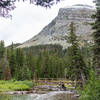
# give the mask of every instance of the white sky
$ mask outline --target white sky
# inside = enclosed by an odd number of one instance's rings
[[[12,16],[12,21],[11,19],[7,19],[3,18],[0,17],[0,40],[4,40],[6,45],[8,45],[12,43],[12,42],[16,43],[20,43],[24,42],[40,32],[44,26],[45,26],[53,20],[51,19],[54,19],[57,15],[60,7],[61,8],[67,6],[73,5],[76,4],[82,4],[95,5],[92,2],[92,0],[66,0],[64,1],[63,1],[49,9],[45,9],[45,8],[33,5],[31,4],[30,6],[29,2],[24,2],[24,3],[22,2],[16,3],[16,7],[18,7],[13,11],[11,12],[13,17]]]

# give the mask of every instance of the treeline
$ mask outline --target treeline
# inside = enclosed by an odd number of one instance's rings
[[[36,77],[39,78],[65,78],[73,80],[81,80],[83,81],[87,79],[89,71],[90,66],[91,54],[91,49],[88,45],[83,47],[80,47],[77,37],[74,32],[74,26],[72,22],[69,29],[71,30],[66,40],[70,45],[67,49],[63,49],[62,46],[58,45],[43,45],[26,48],[20,49],[22,48],[14,48],[14,44],[13,44],[8,48],[4,46],[4,41],[1,41],[0,44],[0,79],[3,80],[8,80],[12,79],[19,80],[30,80]],[[83,54],[84,52],[84,56]]]
[[[5,48],[4,46],[4,42],[2,40],[0,43],[0,75],[0,79],[5,79],[5,80],[14,78],[14,79],[18,80],[33,79],[34,77],[45,78],[64,78],[69,76],[64,73],[64,69],[67,67],[66,59],[67,58],[63,55],[66,54],[65,50],[63,50],[61,46],[57,45],[53,45],[39,46],[27,48],[21,49],[19,48],[15,49],[13,45],[13,43],[9,48]],[[4,61],[5,60],[7,61]]]

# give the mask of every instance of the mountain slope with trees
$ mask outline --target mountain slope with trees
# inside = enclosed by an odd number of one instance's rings
[[[58,45],[42,45],[34,47],[26,48],[22,48],[24,49],[19,48],[15,49],[13,44],[8,48],[5,47],[3,41],[0,42],[0,53],[1,57],[0,62],[2,66],[0,66],[0,79],[3,80],[8,80],[12,79],[21,80],[29,80],[34,79],[34,73],[37,78],[65,78],[73,80],[80,80],[84,81],[86,78],[88,74],[88,63],[87,65],[84,59],[86,58],[87,59],[86,55],[82,56],[82,52],[86,52],[86,50],[88,55],[90,52],[87,47],[83,47],[86,48],[82,50],[79,45],[77,40],[77,36],[75,34],[73,29],[74,27],[72,23],[71,23],[70,27],[69,31],[70,30],[68,37],[67,36],[70,45],[67,49],[63,49],[62,46]],[[66,41],[67,43],[67,40]]]

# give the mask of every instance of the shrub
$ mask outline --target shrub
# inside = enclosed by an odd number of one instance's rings
[[[100,100],[100,80],[98,80],[95,76],[93,71],[91,71],[90,74],[90,79],[88,80],[88,84],[84,86],[83,91],[82,90],[81,95],[80,100]]]
[[[30,81],[0,81],[0,92],[9,91],[21,91],[28,90],[32,88],[32,82]]]

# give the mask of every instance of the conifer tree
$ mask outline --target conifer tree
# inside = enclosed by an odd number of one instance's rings
[[[24,56],[24,60],[22,70],[22,80],[30,80],[31,78],[31,72],[27,63],[27,60],[25,54]],[[33,65],[33,64],[32,63],[32,65]]]
[[[94,57],[93,61],[94,65],[93,64],[94,67],[95,68],[91,70],[90,75],[90,79],[89,77],[88,83],[84,88],[81,95],[81,100],[99,100],[100,98],[100,91],[99,93],[100,89],[100,76],[99,78],[100,74],[100,0],[95,0],[96,2],[96,11],[95,15],[92,16],[95,18],[95,21],[92,28],[94,29],[93,37],[94,39],[94,48],[93,49],[94,53]],[[94,69],[95,69],[95,73],[94,70]]]
[[[17,50],[16,48],[16,61],[18,69],[20,69],[24,64],[24,51],[23,53],[22,49],[18,48]]]
[[[44,74],[44,78],[49,78],[49,65],[50,67],[49,60],[49,53],[47,51],[45,54],[45,63],[43,72]]]
[[[41,71],[42,73],[41,69],[42,65],[41,67],[42,61],[42,57],[41,53],[39,53],[36,63],[36,67],[35,67],[37,71],[36,70],[37,74],[37,78],[40,78],[41,76]]]
[[[26,54],[26,59],[27,67],[29,68],[31,76],[31,79],[33,79],[33,74],[35,70],[35,65],[36,67],[35,63],[34,54],[33,56],[32,52],[30,52]]]
[[[24,54],[22,50],[23,49],[18,48],[17,50],[16,48],[16,65],[15,74],[15,78],[18,80],[22,80],[24,75],[23,74],[24,72],[22,71],[25,71],[23,67],[24,67],[24,61],[25,59]]]
[[[9,66],[11,71],[11,75],[14,79],[16,68],[16,55],[15,50],[13,44],[13,42],[10,49],[9,62]]]
[[[70,45],[68,48],[69,49],[68,56],[69,54],[69,59],[70,63],[68,69],[69,67],[69,71],[71,72],[70,76],[71,74],[71,79],[74,80],[82,80],[82,82],[85,82],[85,79],[87,75],[87,68],[83,59],[82,54],[81,54],[79,45],[77,37],[75,33],[75,29],[74,24],[75,23],[71,22],[70,27],[70,31],[68,35],[67,40]]]
[[[97,75],[100,74],[100,1],[98,0],[96,0],[96,14],[94,15],[95,21],[93,25],[93,29],[95,30],[93,34],[94,40],[94,67]]]
[[[30,80],[31,78],[31,74],[29,68],[25,63],[23,67],[22,67],[19,80]]]
[[[4,41],[0,41],[0,60],[3,56],[5,51]]]
[[[4,56],[5,50],[4,41],[0,41],[0,79],[4,79]]]
[[[0,80],[4,79],[4,73],[3,75],[4,68],[3,63],[3,59],[0,59]]]

